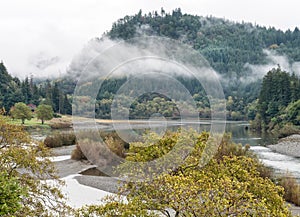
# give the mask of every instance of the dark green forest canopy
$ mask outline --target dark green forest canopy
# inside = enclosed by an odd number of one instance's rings
[[[5,110],[7,110],[12,107],[15,103],[20,102],[22,102],[23,98],[23,95],[21,91],[21,82],[18,78],[14,78],[8,73],[6,68],[3,62],[1,62],[0,65],[0,107],[3,108],[4,106]]]
[[[213,68],[218,72],[222,74],[231,74],[234,72],[239,76],[243,76],[245,63],[258,64],[262,64],[266,63],[266,54],[263,53],[263,49],[274,49],[279,54],[285,54],[292,61],[300,61],[300,30],[296,27],[293,31],[289,30],[285,31],[278,30],[272,27],[268,28],[248,23],[237,23],[222,19],[213,17],[205,17],[186,14],[183,14],[180,9],[176,9],[171,13],[167,13],[162,9],[160,13],[156,12],[157,11],[143,15],[142,11],[132,16],[126,16],[114,23],[111,30],[106,34],[113,38],[117,38],[128,39],[141,34],[165,36],[173,39],[177,39],[192,46],[207,58]]]
[[[245,67],[246,64],[259,65],[269,64],[269,59],[265,50],[271,51],[275,54],[288,56],[290,63],[300,61],[300,33],[298,28],[291,30],[284,31],[278,30],[272,27],[268,28],[248,23],[238,23],[218,18],[197,16],[182,13],[180,9],[176,9],[170,13],[166,13],[163,9],[159,12],[155,11],[144,15],[141,10],[136,14],[132,16],[126,16],[113,24],[111,30],[105,34],[113,39],[129,39],[141,35],[151,35],[162,36],[178,40],[182,42],[190,45],[204,56],[215,70],[222,75],[221,80],[226,98],[232,96],[233,103],[231,106],[230,111],[235,113],[238,119],[247,117],[248,105],[256,100],[259,96],[261,86],[262,78],[251,77],[253,72],[250,68]],[[113,95],[114,91],[109,91],[110,87],[118,88],[117,81],[108,81],[98,96],[99,107],[99,111],[109,110],[109,102],[106,100],[101,102],[102,99],[111,99]],[[178,78],[198,101],[202,101],[201,107],[207,107],[207,101],[204,96],[204,93],[201,87],[188,79]],[[108,111],[103,117],[109,117]],[[246,79],[250,77],[251,83]],[[200,100],[198,95],[194,94],[200,94]],[[228,118],[232,118],[230,114]]]
[[[275,124],[286,122],[290,122],[295,125],[299,125],[300,123],[299,107],[300,103],[300,79],[294,74],[290,74],[284,71],[279,68],[270,70],[265,77],[264,75],[261,91],[259,95],[258,102],[258,112],[262,120],[263,124],[270,128],[273,126],[268,126],[271,122]]]

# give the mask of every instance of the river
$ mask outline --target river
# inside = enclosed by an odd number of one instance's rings
[[[292,174],[300,181],[300,159],[295,157],[288,156],[283,154],[277,153],[265,146],[272,144],[276,144],[277,140],[274,135],[266,134],[258,134],[247,129],[247,125],[248,126],[247,122],[243,122],[237,123],[238,122],[233,122],[226,125],[226,131],[232,133],[232,138],[234,142],[244,144],[250,144],[251,150],[257,154],[259,158],[265,165],[274,169],[275,174],[285,174],[288,172]]]
[[[284,174],[288,171],[292,174],[300,181],[300,159],[293,157],[277,153],[265,146],[272,144],[275,144],[277,141],[275,136],[268,134],[260,134],[253,132],[249,129],[249,123],[240,121],[227,121],[226,123],[225,132],[232,134],[232,140],[236,143],[240,143],[243,145],[249,144],[251,146],[251,150],[255,152],[264,164],[274,169],[275,173],[280,174]],[[182,123],[178,121],[170,121],[164,122],[139,120],[141,121],[134,121],[130,126],[124,123],[119,124],[116,126],[106,123],[104,124],[98,123],[98,128],[105,131],[112,131],[116,127],[123,131],[131,131],[127,129],[130,127],[136,132],[142,132],[145,128],[160,132],[160,131],[168,129],[175,130],[181,126],[186,124],[190,124],[198,126],[202,130],[209,131],[211,126],[209,121],[204,121],[189,123]],[[40,130],[42,131],[32,131],[30,132],[33,138],[38,140],[42,140],[47,135],[58,131]]]

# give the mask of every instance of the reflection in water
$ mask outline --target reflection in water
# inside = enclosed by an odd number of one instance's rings
[[[246,122],[231,122],[226,124],[226,132],[230,133],[232,134],[232,138],[234,142],[244,144],[242,145],[248,144],[252,146],[256,146],[259,145],[264,146],[276,143],[277,139],[275,135],[264,133],[259,133],[249,130],[249,124]]]

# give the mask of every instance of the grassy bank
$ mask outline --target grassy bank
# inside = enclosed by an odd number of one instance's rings
[[[9,123],[17,125],[21,125],[26,129],[64,129],[71,128],[72,126],[72,116],[68,115],[69,116],[62,116],[58,118],[53,118],[53,119],[48,121],[44,121],[44,124],[42,124],[41,120],[40,120],[35,117],[31,118],[31,120],[25,120],[25,121],[24,125],[20,119],[11,119],[10,118]]]
[[[50,128],[49,121],[45,121],[45,122],[43,125],[41,121],[34,117],[30,120],[26,120],[24,124],[23,125],[20,119],[11,119],[9,122],[9,123],[18,125],[22,125],[25,129],[34,129],[39,128],[48,129]]]

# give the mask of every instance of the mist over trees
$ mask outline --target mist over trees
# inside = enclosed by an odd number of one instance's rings
[[[128,39],[141,34],[163,36],[179,40],[192,46],[207,58],[213,68],[221,74],[231,74],[235,73],[238,77],[243,76],[245,72],[244,67],[245,63],[256,64],[261,64],[266,62],[266,55],[262,49],[273,49],[280,54],[285,54],[293,61],[300,61],[300,32],[298,28],[293,31],[289,30],[285,32],[272,28],[261,27],[250,23],[237,23],[222,19],[213,17],[205,17],[186,14],[182,14],[181,9],[175,9],[170,13],[166,13],[162,10],[160,13],[156,11],[148,14],[142,14],[142,11],[132,16],[126,16],[113,24],[111,30],[107,34],[112,38],[117,38]]]
[[[29,78],[27,77],[22,81],[16,77],[13,78],[7,71],[4,63],[0,63],[0,108],[4,108],[5,112],[8,113],[13,106],[17,103],[22,102],[27,105],[30,104],[37,106],[42,102],[51,106],[55,112],[63,114],[72,114],[70,100],[65,91],[65,88],[61,88],[60,85],[61,85],[59,81],[51,81],[47,80],[40,83],[36,83],[33,78]]]
[[[249,23],[239,23],[213,17],[207,17],[185,14],[178,8],[169,13],[163,9],[145,14],[141,11],[134,15],[127,15],[114,23],[110,31],[103,35],[113,40],[128,39],[142,35],[151,35],[167,37],[178,40],[191,46],[205,57],[216,72],[220,73],[220,80],[222,84],[227,102],[227,118],[233,120],[254,120],[257,111],[254,107],[260,94],[263,76],[269,69],[262,71],[251,66],[263,66],[268,64],[270,60],[270,55],[283,55],[291,66],[295,63],[300,61],[300,33],[299,29],[283,31],[271,27],[267,28]],[[50,81],[35,82],[28,78],[21,82],[18,78],[11,78],[2,62],[0,68],[0,105],[7,111],[17,102],[31,103],[37,105],[42,102],[52,106],[54,112],[65,114],[71,114],[71,106],[72,96],[76,83],[76,79],[67,77]],[[96,118],[110,118],[112,100],[116,92],[126,81],[126,77],[105,79],[97,96],[95,106]],[[210,118],[210,104],[200,83],[188,78],[177,77],[176,79],[185,86],[195,100],[201,118]],[[136,100],[130,108],[130,118],[148,118],[148,113],[155,112],[162,113],[152,101],[155,97],[155,93],[152,97],[143,96]],[[160,98],[160,105],[167,110],[166,117],[175,118],[176,112],[168,100]],[[70,65],[80,71],[80,61],[85,61],[88,55],[77,58]],[[94,39],[90,44],[91,48],[101,44],[101,39]],[[298,68],[290,67],[289,74]],[[295,74],[293,79],[298,76]]]
[[[213,17],[204,17],[191,15],[182,13],[180,9],[175,9],[170,13],[166,13],[163,9],[160,11],[155,11],[151,13],[145,14],[141,11],[134,15],[130,16],[126,16],[113,24],[111,30],[105,34],[113,39],[129,39],[141,35],[154,35],[172,38],[188,44],[198,51],[208,60],[210,64],[217,72],[221,74],[220,79],[223,86],[225,95],[227,100],[231,100],[228,110],[227,119],[237,120],[254,119],[253,115],[249,114],[249,108],[256,100],[259,96],[263,74],[258,76],[258,73],[267,73],[267,69],[263,72],[258,72],[248,65],[264,65],[269,63],[270,54],[282,55],[286,56],[291,64],[300,60],[300,34],[298,29],[283,31],[272,28],[261,27],[250,23],[237,23],[226,20]],[[106,81],[97,98],[96,117],[106,118],[110,117],[110,105],[113,95],[118,88],[125,82],[123,78],[121,79],[111,79]],[[200,84],[187,78],[177,78],[190,92],[196,101],[200,112],[200,117],[206,118],[210,116],[209,111],[209,105],[202,88]],[[138,119],[140,111],[133,111],[134,116]],[[134,106],[136,110],[145,107],[145,104],[138,106]]]

